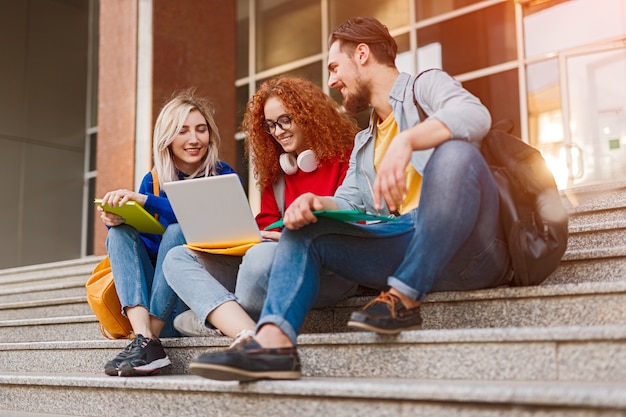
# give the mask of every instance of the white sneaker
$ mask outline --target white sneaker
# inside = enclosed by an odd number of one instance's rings
[[[238,333],[233,341],[230,345],[229,348],[231,348],[244,341],[250,338],[255,336],[255,331],[253,330],[242,330],[242,331]]]
[[[188,310],[175,317],[173,324],[175,329],[186,336],[195,337],[212,337],[223,336],[222,332],[217,329],[208,327],[203,323],[198,318],[192,310]]]

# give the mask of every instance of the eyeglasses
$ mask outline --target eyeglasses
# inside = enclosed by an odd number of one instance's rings
[[[279,116],[276,122],[268,121],[270,120],[264,120],[261,125],[264,131],[271,135],[275,133],[276,128],[277,124],[283,131],[287,131],[291,128],[292,120],[291,116],[285,114],[280,116]]]

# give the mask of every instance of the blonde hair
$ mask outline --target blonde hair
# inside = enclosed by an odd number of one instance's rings
[[[195,89],[188,89],[174,94],[172,99],[163,106],[156,121],[153,136],[153,150],[154,166],[157,172],[160,187],[164,183],[178,180],[178,170],[175,165],[170,146],[180,131],[186,119],[191,111],[199,111],[206,121],[209,129],[209,137],[208,152],[201,166],[194,173],[186,173],[189,178],[194,178],[204,171],[204,176],[216,175],[216,165],[218,161],[218,150],[220,142],[219,132],[213,116],[216,111],[208,99],[195,95]]]

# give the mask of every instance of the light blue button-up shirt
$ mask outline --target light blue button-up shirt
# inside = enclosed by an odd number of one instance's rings
[[[487,109],[477,98],[462,87],[460,83],[443,71],[432,70],[422,73],[416,81],[416,77],[406,73],[400,73],[391,90],[388,101],[392,106],[392,110],[400,131],[411,128],[420,122],[419,113],[414,103],[414,97],[429,116],[442,122],[452,133],[452,138],[466,140],[479,147],[482,139],[490,129],[491,117]],[[356,134],[354,146],[350,159],[349,168],[343,183],[336,191],[333,199],[340,210],[353,209],[369,212],[375,212],[373,196],[373,187],[375,175],[374,160],[374,153],[377,118],[373,111],[370,121],[369,127]],[[411,163],[422,176],[424,169],[434,149],[413,151]],[[390,215],[386,207],[379,211],[383,215]]]

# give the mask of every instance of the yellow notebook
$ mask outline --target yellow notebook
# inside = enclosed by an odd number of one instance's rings
[[[94,202],[104,208],[105,211],[119,215],[124,219],[126,224],[133,226],[138,231],[143,233],[162,234],[165,232],[165,227],[152,215],[148,212],[139,204],[134,201],[130,201],[121,207],[105,205],[102,204],[102,199],[95,199]]]

